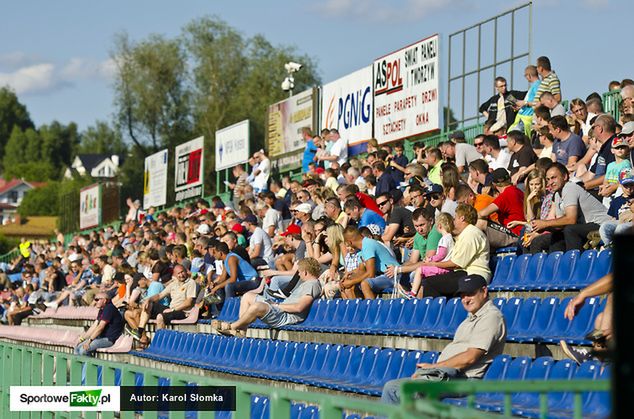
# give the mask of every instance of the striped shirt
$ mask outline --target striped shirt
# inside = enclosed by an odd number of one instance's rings
[[[541,82],[535,96],[535,101],[539,101],[541,95],[545,92],[549,92],[554,95],[561,94],[560,82],[557,76],[554,71],[551,71]]]

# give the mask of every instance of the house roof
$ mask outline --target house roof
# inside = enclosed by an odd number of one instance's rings
[[[102,161],[111,157],[111,155],[107,154],[78,154],[77,156],[80,160],[87,173],[90,173],[92,170],[94,168],[102,162]]]
[[[28,182],[21,179],[15,179],[7,180],[0,178],[0,195],[4,194],[9,191],[20,185],[25,184],[33,188],[38,188],[46,185],[46,182]]]

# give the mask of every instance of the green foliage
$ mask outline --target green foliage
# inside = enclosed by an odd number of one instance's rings
[[[0,234],[0,255],[2,255],[6,254],[10,252],[17,247],[20,241],[19,239],[15,238],[9,238],[2,234]]]
[[[127,149],[120,132],[112,128],[107,122],[101,121],[97,121],[94,126],[90,126],[80,134],[80,143],[78,149],[78,154],[92,154],[125,155]]]
[[[15,127],[21,130],[26,130],[34,127],[33,123],[25,106],[18,99],[14,92],[7,87],[2,87],[0,90],[0,160],[5,155],[5,147]]]
[[[60,182],[50,181],[46,186],[28,191],[25,195],[18,209],[18,212],[21,217],[36,216],[56,216],[60,214],[59,205],[59,198]]]

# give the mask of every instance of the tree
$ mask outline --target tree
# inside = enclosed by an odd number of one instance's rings
[[[24,196],[23,200],[18,208],[18,212],[21,217],[36,216],[56,216],[60,214],[59,205],[59,197],[60,183],[56,181],[51,181],[45,186],[28,191]]]
[[[106,121],[97,121],[94,126],[90,126],[80,134],[80,141],[77,153],[82,154],[89,153],[115,155],[126,155],[127,148],[122,138],[120,131],[113,129]]]
[[[5,147],[13,131],[14,127],[16,127],[23,131],[29,128],[35,128],[31,119],[25,105],[20,103],[15,93],[9,87],[2,87],[0,90],[0,161],[5,153]]]
[[[119,34],[116,39],[113,55],[117,68],[115,79],[115,106],[117,110],[116,121],[130,139],[142,152],[146,156],[164,147],[179,143],[191,137],[189,96],[186,87],[186,57],[178,40],[168,40],[161,36],[154,35],[138,43],[132,42],[126,34]]]

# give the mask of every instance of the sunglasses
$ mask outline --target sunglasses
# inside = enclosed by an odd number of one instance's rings
[[[474,146],[477,147],[478,147],[483,145],[483,142],[479,142],[481,143],[474,143]]]
[[[377,204],[380,207],[384,206],[388,201],[386,200],[387,201],[383,201],[379,203],[378,201]]]
[[[429,199],[434,200],[438,200],[442,197],[441,196],[440,194],[430,194],[429,197]]]

